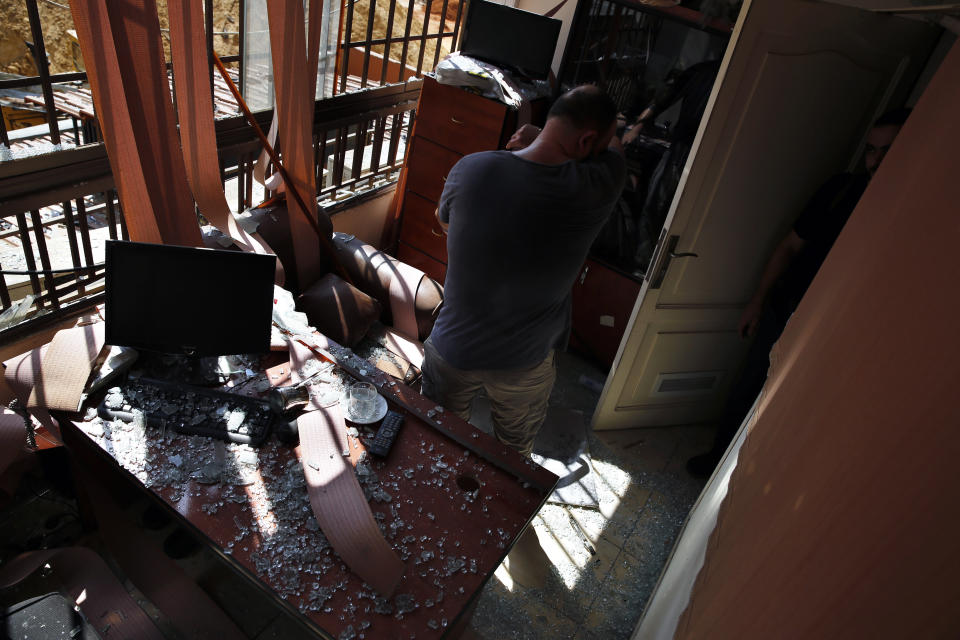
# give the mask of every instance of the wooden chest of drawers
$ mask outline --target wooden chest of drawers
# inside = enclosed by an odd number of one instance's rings
[[[485,98],[456,87],[441,84],[427,76],[423,82],[412,138],[400,185],[402,195],[399,205],[399,240],[396,253],[399,259],[419,268],[439,282],[444,282],[447,261],[446,238],[435,216],[446,175],[456,162],[465,155],[480,151],[502,148],[516,128],[516,112],[500,102]]]

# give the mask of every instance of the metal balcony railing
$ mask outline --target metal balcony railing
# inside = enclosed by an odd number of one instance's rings
[[[107,239],[128,239],[125,223],[88,90],[85,72],[50,73],[38,1],[23,0],[32,40],[30,51],[37,74],[0,77],[0,93],[19,95],[19,104],[41,110],[44,123],[28,129],[9,129],[3,117],[0,122],[0,184],[0,311],[6,311],[28,295],[34,298],[27,320],[0,330],[0,340],[6,342],[103,299],[103,245]],[[409,0],[389,0],[386,30],[376,27],[377,0],[343,0],[336,84],[339,95],[316,102],[313,142],[319,202],[330,211],[346,206],[349,199],[394,182],[402,165],[420,86],[418,81],[403,81],[434,67],[442,55],[456,46],[466,8],[455,0],[427,0],[425,8]],[[240,116],[230,96],[214,87],[221,175],[229,200],[237,212],[273,195],[253,181],[253,167],[261,146]],[[242,55],[221,55],[239,84],[244,80]],[[214,50],[212,0],[205,0],[208,54]],[[237,15],[239,50],[244,51],[245,0],[240,0]],[[255,114],[262,128],[269,127],[272,111]],[[50,5],[44,11],[68,9],[61,3],[38,0]]]
[[[43,324],[100,301],[103,287],[103,244],[107,238],[128,238],[104,145],[95,144],[0,164],[0,305],[3,311],[27,295],[34,296],[34,316],[21,324],[0,331],[0,341],[10,340]],[[402,164],[420,88],[419,81],[337,96],[315,103],[313,144],[317,170],[317,196],[322,207],[335,211],[350,197],[393,183]],[[241,115],[216,121],[222,181],[238,212],[271,195],[258,191],[251,172],[261,147]],[[268,126],[273,112],[267,111],[255,114],[262,128]]]

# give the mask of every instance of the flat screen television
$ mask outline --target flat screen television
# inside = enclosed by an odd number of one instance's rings
[[[562,23],[560,20],[483,0],[471,0],[460,48],[462,53],[534,79],[546,79],[549,74]]]
[[[241,252],[122,241],[107,241],[106,248],[105,337],[108,344],[164,353],[194,356],[211,356],[269,352],[272,318],[275,257]]]

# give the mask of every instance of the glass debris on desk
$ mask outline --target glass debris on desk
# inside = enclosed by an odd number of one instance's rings
[[[392,464],[353,450],[360,445],[364,428],[347,431],[357,478],[382,534],[408,567],[395,596],[386,600],[355,578],[333,550],[313,516],[300,463],[290,449],[271,438],[259,449],[147,427],[143,415],[136,411],[133,422],[106,421],[92,414],[79,426],[126,469],[185,515],[189,513],[203,531],[205,517],[220,530],[229,522],[228,539],[218,541],[224,552],[249,568],[280,595],[335,636],[352,630],[369,638],[391,637],[391,631],[414,615],[417,638],[437,638],[443,633],[445,620],[454,618],[491,568],[489,556],[497,556],[524,523],[510,521],[502,508],[493,508],[501,498],[486,486],[498,471],[481,458],[442,438],[423,436],[408,445],[407,457],[393,456]],[[319,363],[315,370],[298,372],[313,376],[311,386],[338,395],[352,379],[340,370]],[[110,403],[121,409],[130,403],[112,389]],[[475,533],[483,539],[461,547],[461,539]],[[451,523],[464,523],[465,529],[451,531]],[[432,410],[436,417],[445,412],[437,405]],[[221,407],[204,407],[204,411],[218,411]],[[465,513],[470,520],[456,520]]]

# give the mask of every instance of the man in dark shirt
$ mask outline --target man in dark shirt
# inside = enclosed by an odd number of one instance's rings
[[[887,113],[875,122],[867,136],[864,163],[866,174],[840,174],[827,181],[817,192],[767,262],[756,291],[744,310],[738,327],[742,338],[755,337],[739,380],[732,390],[718,428],[714,444],[710,451],[687,460],[687,469],[692,475],[706,477],[712,472],[733,438],[764,384],[769,366],[769,353],[809,286],[909,114],[909,109],[899,109]]]
[[[507,146],[515,151],[488,151],[462,157],[447,176],[437,215],[448,231],[448,260],[443,307],[425,347],[422,393],[467,420],[473,397],[483,388],[490,400],[496,437],[527,456],[544,418],[555,375],[555,350],[565,346],[570,326],[571,289],[588,250],[619,197],[625,178],[625,163],[618,140],[614,137],[616,108],[610,97],[595,87],[583,85],[561,96],[550,110],[543,132],[528,127],[518,132]]]

